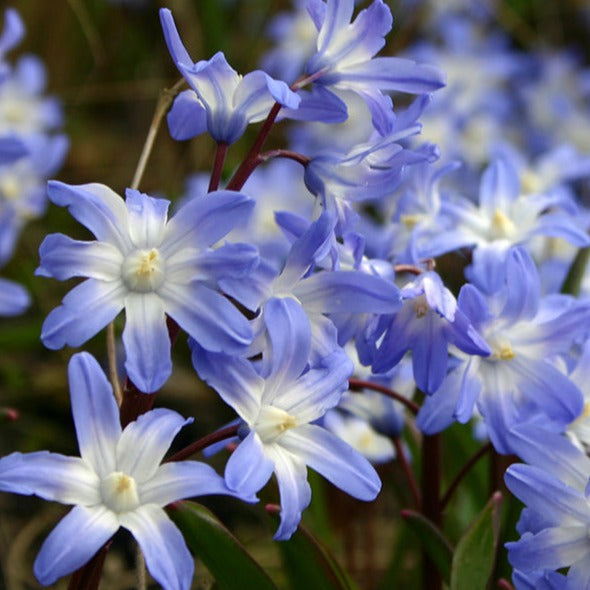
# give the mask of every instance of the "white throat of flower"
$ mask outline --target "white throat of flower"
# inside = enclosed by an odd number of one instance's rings
[[[126,286],[132,291],[143,293],[155,291],[163,284],[165,276],[165,263],[157,248],[149,249],[138,249],[127,255],[123,263],[121,271],[123,280]]]
[[[252,425],[252,429],[256,431],[263,443],[271,443],[275,441],[288,430],[297,426],[297,419],[293,416],[289,414],[284,410],[270,405],[266,405],[261,408],[255,423]]]
[[[136,483],[134,478],[120,471],[116,471],[103,478],[100,485],[100,490],[102,499],[105,506],[117,514],[128,512],[137,508],[140,504]]]

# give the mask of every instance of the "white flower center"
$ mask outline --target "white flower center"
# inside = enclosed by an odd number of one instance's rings
[[[163,284],[165,276],[165,264],[159,252],[156,248],[137,250],[128,255],[124,261],[122,267],[122,277],[125,284],[130,290],[143,293],[155,291]]]
[[[296,418],[285,411],[276,407],[267,405],[262,407],[252,429],[256,431],[263,443],[269,443],[273,442],[288,430],[297,426],[297,422]]]
[[[15,201],[21,196],[22,192],[21,184],[19,180],[16,176],[10,175],[4,175],[0,180],[0,193],[2,197],[9,201]]]
[[[117,471],[110,474],[101,481],[100,490],[102,499],[105,506],[117,514],[131,511],[137,508],[140,504],[136,483],[134,478],[122,472]]]
[[[495,210],[492,218],[490,230],[492,239],[509,239],[516,234],[516,227],[512,220],[509,219],[504,212],[497,208]]]

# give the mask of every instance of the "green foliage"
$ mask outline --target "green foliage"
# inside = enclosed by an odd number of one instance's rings
[[[190,548],[205,565],[216,581],[220,589],[227,590],[276,590],[277,586],[240,543],[211,512],[202,505],[192,502],[182,502],[174,505],[170,512],[172,518],[181,530]]]
[[[485,590],[488,586],[494,567],[498,546],[500,527],[500,505],[502,498],[501,493],[495,492],[483,510],[475,519],[458,543],[452,561],[450,585],[451,590]]]

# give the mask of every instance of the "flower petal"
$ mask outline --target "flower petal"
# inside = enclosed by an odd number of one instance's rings
[[[186,247],[204,248],[212,245],[223,237],[238,224],[243,223],[245,217],[250,213],[254,206],[254,201],[245,195],[234,191],[221,190],[194,197],[181,207],[169,221],[166,227],[165,237],[162,246],[162,252],[163,256],[169,256]]]
[[[509,561],[514,567],[525,571],[558,569],[570,565],[580,559],[588,557],[588,541],[587,526],[573,526],[571,527],[557,527],[545,529],[535,535],[526,535],[517,542],[505,544],[509,551]]]
[[[160,292],[166,303],[166,312],[204,348],[213,352],[241,353],[252,340],[252,329],[245,317],[224,297],[215,291],[199,283],[179,286],[164,285]]]
[[[301,519],[302,512],[309,504],[311,500],[311,489],[307,481],[307,471],[305,463],[299,458],[277,445],[269,445],[267,449],[268,456],[273,461],[280,494],[281,512],[280,511],[281,522],[274,536],[274,540],[288,540],[295,531]]]
[[[64,280],[78,276],[94,278],[105,281],[113,281],[120,277],[123,255],[115,246],[109,243],[96,241],[90,242],[74,240],[60,233],[47,236],[43,241],[39,250],[41,260],[40,266],[34,274]]]
[[[104,373],[93,356],[85,352],[72,356],[68,368],[68,373],[72,410],[81,456],[95,471],[101,478],[115,470],[115,449],[121,433],[121,428],[118,408],[114,397],[112,388]]]
[[[174,501],[192,497],[212,494],[237,495],[229,489],[224,479],[211,467],[207,464],[195,461],[166,462],[159,466],[154,476],[141,485],[141,498],[143,503],[164,506]]]
[[[34,564],[34,574],[42,585],[51,585],[59,578],[76,570],[89,561],[100,548],[119,528],[118,520],[114,513],[103,506],[85,507],[76,505],[58,524],[44,542]]]
[[[310,467],[322,475],[337,487],[354,497],[366,501],[374,500],[381,488],[381,482],[375,470],[368,460],[331,432],[317,425],[307,424],[286,432],[280,439],[281,445],[300,458]]]
[[[126,322],[122,337],[127,357],[125,365],[129,377],[139,390],[145,393],[150,393],[158,390],[168,379],[172,371],[170,344],[163,301],[157,294],[153,293],[129,293],[125,300]]]
[[[122,198],[105,185],[99,184],[70,185],[53,180],[48,182],[48,195],[51,201],[57,205],[67,207],[71,215],[91,231],[98,240],[112,243],[122,251],[127,251],[131,246],[128,234],[128,215],[126,206]]]
[[[308,319],[300,304],[294,298],[272,298],[265,304],[263,316],[270,341],[269,357],[271,366],[265,393],[272,396],[272,392],[282,390],[285,384],[289,384],[297,379],[302,373],[308,362],[311,343],[311,332]]]
[[[268,481],[274,470],[274,463],[266,454],[259,436],[252,430],[237,447],[228,460],[225,471],[225,479],[229,488],[250,497],[260,490]]]
[[[194,572],[194,561],[179,530],[160,507],[150,504],[146,504],[133,511],[120,515],[121,526],[129,530],[137,541],[145,558],[147,568],[153,578],[167,590],[189,590]]]
[[[200,378],[217,391],[224,401],[232,407],[240,417],[249,422],[254,421],[258,414],[265,384],[263,379],[258,375],[252,365],[248,360],[219,353],[208,352],[196,343],[192,347],[192,362]]]
[[[139,416],[136,420],[128,424],[121,435],[116,448],[117,468],[135,479],[140,484],[147,481],[154,476],[160,463],[176,435],[183,426],[192,422],[192,418],[184,419],[181,415],[174,411],[162,408],[157,408]]]
[[[125,287],[120,281],[105,282],[94,279],[88,279],[75,287],[65,296],[61,305],[50,312],[42,327],[41,338],[45,346],[53,350],[61,348],[66,345],[78,347],[92,337],[114,319],[124,306]]]
[[[100,502],[99,486],[100,482],[96,473],[81,459],[77,457],[70,457],[45,451],[30,453],[13,453],[0,459],[0,490],[25,495],[36,495],[47,500],[68,504],[92,505]]]
[[[129,231],[130,237],[134,245],[138,248],[143,248],[158,247],[163,239],[167,218],[167,214],[170,201],[151,197],[136,190],[130,189],[126,189],[126,204],[129,216]]]

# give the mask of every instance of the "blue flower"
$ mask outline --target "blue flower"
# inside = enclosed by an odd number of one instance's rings
[[[98,184],[72,186],[52,180],[49,184],[49,197],[56,204],[68,207],[72,215],[95,234],[97,242],[76,241],[62,234],[52,234],[45,239],[40,248],[41,262],[37,274],[63,280],[76,276],[89,278],[66,295],[61,306],[53,310],[44,321],[41,338],[47,347],[57,350],[65,345],[79,346],[108,324],[125,307],[126,321],[123,338],[127,359],[125,364],[129,377],[141,391],[152,392],[161,387],[171,374],[170,341],[166,324],[166,314],[172,318],[207,350],[239,352],[251,342],[251,329],[247,321],[229,301],[216,291],[217,280],[226,276],[244,275],[257,263],[257,254],[252,247],[231,244],[212,250],[208,248],[231,230],[252,208],[253,202],[243,194],[227,191],[217,191],[191,200],[168,221],[167,216],[169,200],[153,198],[133,190],[128,190],[126,201],[106,186]]]
[[[421,409],[417,421],[420,428],[427,433],[438,432],[456,420],[464,424],[472,417],[475,404],[482,415],[494,447],[499,453],[513,453],[507,434],[514,425],[527,421],[537,420],[550,430],[561,430],[579,415],[583,408],[583,397],[577,386],[561,369],[557,357],[568,353],[576,338],[586,334],[590,310],[588,302],[580,302],[565,296],[552,296],[541,298],[539,277],[532,260],[523,248],[513,248],[508,254],[504,268],[497,261],[474,263],[472,278],[476,283],[463,286],[458,301],[459,306],[493,351],[489,357],[470,356],[454,351],[458,361],[435,394],[427,399]]]
[[[119,419],[119,412],[110,385],[95,359],[88,352],[73,355],[69,365],[69,375],[72,409],[81,457],[70,457],[45,451],[24,454],[14,453],[0,459],[0,490],[27,495],[34,494],[46,499],[74,506],[50,534],[43,544],[34,564],[35,577],[45,586],[83,566],[111,537],[121,527],[130,531],[137,540],[145,557],[148,571],[167,590],[186,590],[190,587],[194,568],[193,559],[180,532],[164,512],[163,507],[180,499],[206,494],[234,494],[210,466],[194,461],[159,464],[178,431],[193,419],[184,420],[177,412],[161,408],[147,412],[122,430]]]
[[[473,326],[450,291],[445,287],[437,273],[430,271],[422,274],[402,288],[400,293],[403,304],[401,310],[392,316],[382,316],[378,333],[383,336],[373,362],[373,372],[382,373],[394,367],[408,350],[412,350],[414,378],[418,387],[426,393],[433,394],[438,388],[447,375],[449,344],[452,344],[467,354],[489,356],[491,349]]]
[[[519,541],[506,544],[511,564],[517,569],[529,574],[569,567],[567,575],[567,588],[576,589],[588,588],[590,584],[590,539],[587,534],[590,521],[589,489],[590,459],[564,437],[531,425],[517,427],[511,432],[512,447],[529,465],[516,464],[509,467],[505,475],[506,484],[510,491],[527,506],[523,511],[517,527],[522,536]]]
[[[444,85],[444,77],[438,68],[427,65],[417,64],[412,60],[393,57],[373,57],[384,47],[386,34],[392,29],[392,14],[382,0],[376,0],[367,8],[361,11],[351,24],[355,0],[311,0],[308,5],[309,12],[318,30],[317,51],[307,63],[306,73],[315,83],[329,89],[351,90],[362,96],[371,111],[376,129],[383,134],[387,132],[387,123],[390,119],[391,101],[381,93],[385,89],[420,94],[432,92]]]
[[[278,481],[281,503],[281,523],[275,535],[275,539],[288,539],[296,529],[303,511],[311,501],[311,490],[307,481],[306,468],[310,466],[347,493],[360,500],[373,500],[381,488],[379,478],[369,462],[336,436],[314,422],[336,405],[347,386],[347,381],[353,366],[341,350],[324,359],[320,366],[308,368],[311,345],[311,335],[303,310],[292,298],[270,300],[265,307],[265,319],[270,343],[259,372],[246,359],[194,350],[193,361],[200,376],[220,394],[224,401],[233,407],[245,424],[241,441],[227,463],[225,473],[226,482],[231,489],[249,496],[264,486],[274,472]]]
[[[437,228],[419,237],[419,255],[424,258],[434,257],[464,247],[474,247],[478,249],[493,249],[507,253],[511,246],[529,242],[533,237],[541,235],[562,238],[578,247],[585,247],[590,243],[590,239],[577,218],[578,210],[573,201],[551,192],[525,195],[521,191],[518,172],[513,161],[498,157],[483,173],[479,193],[479,201],[477,205],[467,198],[445,199],[442,204]],[[503,265],[505,259],[497,258],[499,264]]]
[[[295,110],[299,106],[300,99],[284,82],[275,80],[262,71],[251,72],[243,77],[237,74],[227,62],[223,54],[219,52],[207,61],[193,62],[181,41],[170,10],[161,8],[160,15],[165,38],[171,55],[176,65],[197,96],[190,98],[182,94],[182,103],[175,105],[169,119],[169,126],[177,131],[175,137],[184,139],[207,130],[218,143],[232,144],[241,137],[249,123],[260,121],[266,117],[275,102]],[[189,126],[188,130],[182,122]]]

